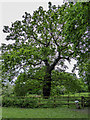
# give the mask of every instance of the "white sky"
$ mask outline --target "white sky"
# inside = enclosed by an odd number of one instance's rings
[[[5,38],[7,34],[6,34],[2,32],[3,28],[4,25],[9,26],[11,25],[11,22],[15,22],[17,20],[21,20],[23,15],[24,15],[25,12],[29,12],[31,15],[35,9],[36,11],[38,7],[39,9],[39,6],[42,6],[46,11],[48,8],[48,3],[49,1],[53,3],[52,4],[56,5],[60,5],[63,4],[63,0],[0,0],[0,33],[1,31],[0,38],[0,46],[2,42],[3,43],[7,43],[9,42],[5,41]],[[71,72],[72,68],[73,68],[73,64],[77,63],[76,62],[75,60],[72,60],[70,65],[67,61],[66,63],[68,66],[70,68],[65,71],[67,72]],[[78,71],[76,71],[76,74],[78,74]]]

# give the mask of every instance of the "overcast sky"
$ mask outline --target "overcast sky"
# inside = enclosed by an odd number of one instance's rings
[[[10,26],[12,22],[15,22],[17,20],[21,20],[23,15],[24,15],[25,12],[29,12],[30,14],[34,13],[32,12],[36,10],[40,7],[38,6],[42,6],[46,11],[48,8],[48,3],[49,1],[53,3],[51,4],[58,5],[56,6],[61,5],[63,4],[63,0],[23,0],[25,1],[21,0],[1,0],[0,3],[0,33],[1,31],[0,38],[0,46],[2,42],[3,43],[7,43],[9,42],[5,41],[5,38],[7,34],[3,33],[2,30],[4,25],[8,26],[6,25]],[[76,62],[75,60],[72,60],[70,65],[67,61],[66,63],[68,66],[70,68],[65,71],[71,72],[72,68],[73,68],[73,64],[77,63]],[[77,75],[77,70],[76,73]]]
[[[15,22],[17,20],[21,20],[23,15],[24,15],[25,12],[29,12],[30,14],[34,13],[32,12],[36,10],[40,7],[38,6],[43,6],[43,7],[46,11],[48,8],[48,2],[51,1],[53,5],[54,4],[57,5],[61,5],[63,4],[63,0],[0,0],[4,2],[0,2],[0,10],[1,8],[0,13],[1,11],[0,16],[0,21],[1,19],[0,23],[1,22],[0,28],[2,35],[2,37],[0,37],[1,38],[3,39],[0,40],[0,45],[3,41],[4,42],[6,43],[5,38],[6,34],[2,32],[3,27],[4,25],[8,25],[10,26],[12,22]],[[56,1],[58,2],[55,2]]]

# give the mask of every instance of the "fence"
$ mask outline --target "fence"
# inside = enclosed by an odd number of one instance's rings
[[[39,96],[38,98],[38,96],[30,97],[18,97],[12,96],[14,97],[7,97],[10,98],[15,99],[15,98],[19,99],[23,99],[25,102],[25,99],[28,103],[28,100],[32,99],[36,99],[37,101],[37,103],[39,107],[47,105],[47,106],[51,106],[50,105],[54,107],[60,106],[63,105],[67,105],[69,109],[70,105],[75,105],[75,101],[79,101],[78,105],[80,106],[84,106],[86,103],[87,102],[89,101],[90,97],[83,97],[86,99],[82,99],[82,97],[78,96],[80,97],[72,96],[63,96],[57,97],[53,96],[48,99],[45,99]],[[3,97],[4,100],[6,97]]]
[[[79,101],[78,105],[82,106],[83,103],[83,107],[87,101],[88,102],[90,98],[89,97],[84,97],[84,99],[82,99],[82,97],[75,97],[75,96],[72,97],[72,96],[64,96],[62,97],[61,95],[60,97],[51,97],[51,99],[48,100],[48,99],[39,99],[39,105],[44,105],[45,103],[44,101],[49,101],[50,102],[50,104],[53,104],[54,105],[54,107],[58,106],[58,105],[67,105],[68,106],[68,109],[70,105],[75,105],[75,101]],[[47,103],[46,103],[47,104]]]

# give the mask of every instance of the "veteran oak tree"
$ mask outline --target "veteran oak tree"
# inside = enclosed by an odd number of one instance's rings
[[[56,65],[61,65],[61,67],[66,68],[65,64],[64,66],[64,61],[66,60],[70,62],[71,57],[72,58],[77,58],[77,56],[81,54],[82,47],[81,47],[84,43],[85,45],[85,40],[83,40],[83,35],[87,30],[87,21],[85,24],[84,29],[79,26],[83,25],[85,21],[84,20],[81,22],[79,21],[83,15],[73,18],[73,15],[76,14],[76,15],[79,13],[76,5],[80,6],[78,4],[72,5],[74,4],[65,4],[61,6],[56,7],[56,6],[51,4],[51,2],[49,2],[49,6],[47,11],[42,8],[44,7],[39,6],[38,10],[34,11],[32,16],[28,13],[26,11],[22,21],[15,21],[10,27],[8,26],[4,26],[3,32],[8,34],[6,38],[7,41],[12,39],[13,43],[6,45],[7,44],[2,44],[1,51],[2,49],[2,56],[1,54],[2,64],[2,79],[6,78],[12,81],[14,77],[19,75],[21,71],[22,72],[30,72],[30,77],[33,79],[42,80],[43,82],[43,95],[46,99],[50,96],[51,86],[52,76],[52,72],[55,68]],[[78,33],[80,32],[77,30],[82,30],[82,32]],[[39,73],[36,76],[36,72]],[[38,72],[36,71],[40,71],[41,72]],[[71,9],[71,14],[70,12]]]

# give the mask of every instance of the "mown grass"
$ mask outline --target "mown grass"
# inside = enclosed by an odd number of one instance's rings
[[[80,110],[76,109],[75,103],[74,105],[70,105],[70,108],[66,107],[68,106],[66,105],[61,106],[61,105],[55,108],[33,108],[35,109],[27,108],[20,108],[6,107],[2,107],[2,117],[5,118],[88,118],[88,112],[87,108],[81,109]],[[75,94],[70,94],[70,96],[74,96],[77,97],[81,96],[88,97],[88,93],[77,93],[74,95]],[[60,104],[60,101],[56,101],[57,104],[59,102]],[[45,104],[47,100],[43,101],[43,104],[45,101]],[[69,95],[65,95],[63,96],[67,96]],[[70,103],[73,101],[69,101]],[[66,102],[68,101],[63,101]],[[62,97],[61,99],[63,99]]]
[[[67,108],[63,107],[64,108],[60,107],[62,108],[59,107],[55,108],[39,108],[31,109],[17,108],[7,108],[3,107],[2,110],[2,117],[5,118],[88,118],[88,112],[85,112],[88,110],[84,111],[86,110],[81,111],[83,110],[80,111],[76,109]]]
[[[2,110],[1,106],[2,102],[2,96],[0,96],[0,120],[1,120],[2,116]]]
[[[0,120],[1,120],[2,116],[2,108],[0,106]]]

